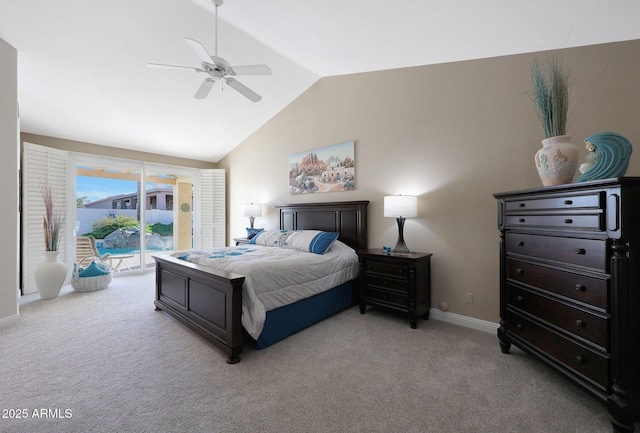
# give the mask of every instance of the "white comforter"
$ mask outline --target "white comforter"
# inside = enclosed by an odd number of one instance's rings
[[[267,311],[289,304],[327,290],[357,277],[359,272],[358,258],[354,250],[336,239],[329,251],[322,255],[291,249],[250,245],[194,251],[174,252],[173,256],[192,262],[235,273],[245,276],[242,301],[243,305],[242,325],[254,339],[258,339],[264,325]]]

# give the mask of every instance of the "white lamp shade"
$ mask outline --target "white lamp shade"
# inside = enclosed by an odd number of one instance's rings
[[[243,216],[250,217],[258,217],[262,216],[262,205],[260,204],[256,204],[250,203],[252,204],[244,204],[243,207]]]
[[[397,196],[384,196],[384,217],[397,217],[409,218],[417,216],[417,197],[415,196],[395,195]]]

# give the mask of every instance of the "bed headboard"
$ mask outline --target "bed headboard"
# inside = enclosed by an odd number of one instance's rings
[[[279,212],[280,229],[289,230],[298,230],[309,229],[336,232],[340,232],[339,240],[357,250],[367,249],[367,207],[370,201],[348,201],[346,202],[304,203],[274,205]]]

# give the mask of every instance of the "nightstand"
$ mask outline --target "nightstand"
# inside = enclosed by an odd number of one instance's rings
[[[371,305],[408,313],[411,326],[414,330],[417,326],[417,320],[420,315],[424,320],[428,319],[431,303],[430,253],[385,254],[380,250],[358,251],[360,266],[360,314],[365,314],[367,305]]]
[[[234,241],[236,246],[243,244],[247,244],[251,241],[249,239],[240,237],[238,238],[233,238],[233,242]]]

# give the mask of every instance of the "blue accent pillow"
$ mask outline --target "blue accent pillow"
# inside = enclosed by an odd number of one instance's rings
[[[262,231],[264,231],[264,228],[246,228],[247,234],[247,239],[250,240],[256,236],[256,235]]]
[[[109,273],[109,271],[107,271],[98,266],[95,262],[91,262],[91,263],[88,267],[83,270],[82,269],[78,275],[80,277],[93,277],[98,276],[105,275]]]

